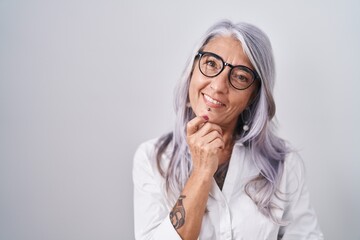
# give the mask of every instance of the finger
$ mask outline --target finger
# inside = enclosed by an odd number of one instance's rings
[[[204,123],[203,125],[198,131],[199,136],[203,137],[204,136],[205,136],[211,132],[214,131],[218,132],[222,137],[223,133],[223,132],[220,126],[219,125],[208,122]]]
[[[209,143],[209,146],[210,144],[212,148],[218,148],[223,149],[225,146],[225,144],[223,140],[219,138],[215,138],[214,140]]]
[[[203,124],[207,122],[209,118],[205,115],[206,116],[198,116],[193,119],[192,120],[188,122],[187,127],[187,136],[189,136],[193,134],[199,130]]]
[[[205,143],[209,143],[213,141],[217,138],[218,138],[222,141],[223,141],[223,137],[217,130],[213,130],[209,132],[206,135],[202,136],[202,138]]]

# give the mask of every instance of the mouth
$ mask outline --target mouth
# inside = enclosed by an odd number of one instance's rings
[[[215,99],[214,99],[207,95],[203,93],[202,94],[206,104],[207,105],[210,107],[215,108],[219,108],[225,106],[225,104]]]

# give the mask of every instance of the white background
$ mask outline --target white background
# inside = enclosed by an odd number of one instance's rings
[[[269,36],[273,45],[277,69],[277,84],[275,92],[280,135],[290,141],[300,152],[306,162],[309,186],[313,203],[326,239],[360,239],[360,188],[359,105],[360,77],[360,2],[355,0],[291,1],[169,1],[93,1],[89,0],[39,1],[0,0],[0,239],[8,240],[39,239],[53,240],[92,239],[133,239],[133,215],[131,170],[134,151],[140,143],[171,130],[173,123],[172,95],[175,84],[196,41],[215,21],[225,18],[235,21],[246,21],[261,27]]]

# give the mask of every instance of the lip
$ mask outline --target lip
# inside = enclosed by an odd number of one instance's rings
[[[213,98],[210,96],[204,93],[202,93],[203,97],[203,99],[206,105],[212,108],[220,108],[225,106],[226,105],[217,99]]]

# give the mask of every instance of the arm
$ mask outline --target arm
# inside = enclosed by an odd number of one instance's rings
[[[200,232],[203,215],[204,215],[208,198],[208,194],[210,190],[211,184],[211,179],[205,175],[201,175],[200,173],[193,173],[190,177],[185,186],[177,202],[172,210],[169,215],[174,228],[183,239],[197,239]]]
[[[222,147],[220,131],[222,130],[218,126],[206,122],[207,120],[201,117],[197,117],[188,123],[188,139],[193,162],[193,170],[183,190],[179,199],[171,211],[167,207],[165,196],[150,161],[151,156],[153,156],[153,145],[150,150],[148,146],[144,145],[140,146],[135,155],[133,169],[134,195],[134,216],[135,238],[140,240],[147,239],[166,240],[171,239],[197,239],[200,231],[202,219],[204,214],[213,176],[218,166],[218,161],[216,157],[218,147]]]
[[[187,139],[193,163],[193,170],[178,200],[174,207],[170,213],[170,217],[173,225],[176,230],[183,239],[189,240],[198,238],[200,232],[202,220],[204,215],[213,176],[218,167],[219,159],[218,160],[219,152],[224,146],[222,135],[222,131],[219,126],[207,122],[208,118],[206,117],[196,117],[187,124]]]

